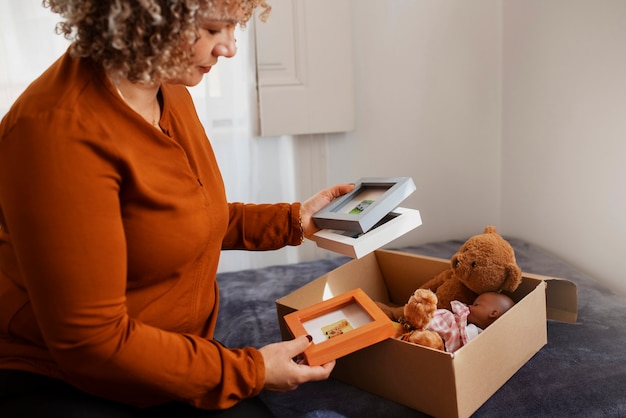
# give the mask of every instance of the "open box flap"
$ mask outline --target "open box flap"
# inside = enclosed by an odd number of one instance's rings
[[[577,320],[577,286],[572,282],[566,279],[552,277],[523,272],[523,276],[545,281],[546,283],[546,310],[548,319],[564,322],[575,323]]]

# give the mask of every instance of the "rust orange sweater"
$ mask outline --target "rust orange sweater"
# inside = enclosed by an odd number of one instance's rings
[[[151,405],[178,399],[203,408],[222,408],[260,392],[264,383],[264,363],[256,348],[229,349],[212,340],[219,300],[215,277],[221,249],[271,249],[300,244],[299,204],[251,205],[227,202],[220,171],[209,142],[198,119],[188,91],[182,86],[162,85],[163,109],[159,132],[126,105],[99,66],[87,59],[75,60],[65,54],[26,90],[0,124],[0,368],[29,371],[63,379],[89,393],[137,405]]]

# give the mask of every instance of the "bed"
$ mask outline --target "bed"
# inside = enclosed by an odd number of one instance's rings
[[[569,264],[536,246],[515,238],[505,237],[515,249],[518,264],[525,272],[565,278],[575,283],[578,288],[578,321],[574,324],[548,321],[548,343],[481,407],[475,412],[474,417],[626,417],[626,298],[619,296]],[[274,301],[350,260],[347,256],[322,260],[217,274],[222,297],[216,338],[226,345],[233,347],[251,346],[258,347],[281,340]],[[333,417],[423,417],[427,415],[331,378],[325,381],[304,384],[294,391],[286,393],[261,392],[261,396],[277,417]],[[449,259],[464,242],[466,238],[397,249],[406,252]]]

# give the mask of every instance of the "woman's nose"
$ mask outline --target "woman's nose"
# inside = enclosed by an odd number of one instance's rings
[[[229,31],[226,35],[223,40],[222,40],[215,46],[214,53],[215,56],[222,56],[228,58],[234,57],[237,51],[236,43],[236,39],[234,35],[234,31]]]

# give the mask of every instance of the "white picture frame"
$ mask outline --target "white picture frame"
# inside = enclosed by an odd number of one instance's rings
[[[358,259],[382,247],[397,238],[416,228],[422,224],[421,216],[419,210],[397,207],[380,221],[380,224],[373,227],[368,231],[364,233],[359,233],[339,230],[325,229],[319,231],[313,235],[313,239],[318,247],[356,259]]]

